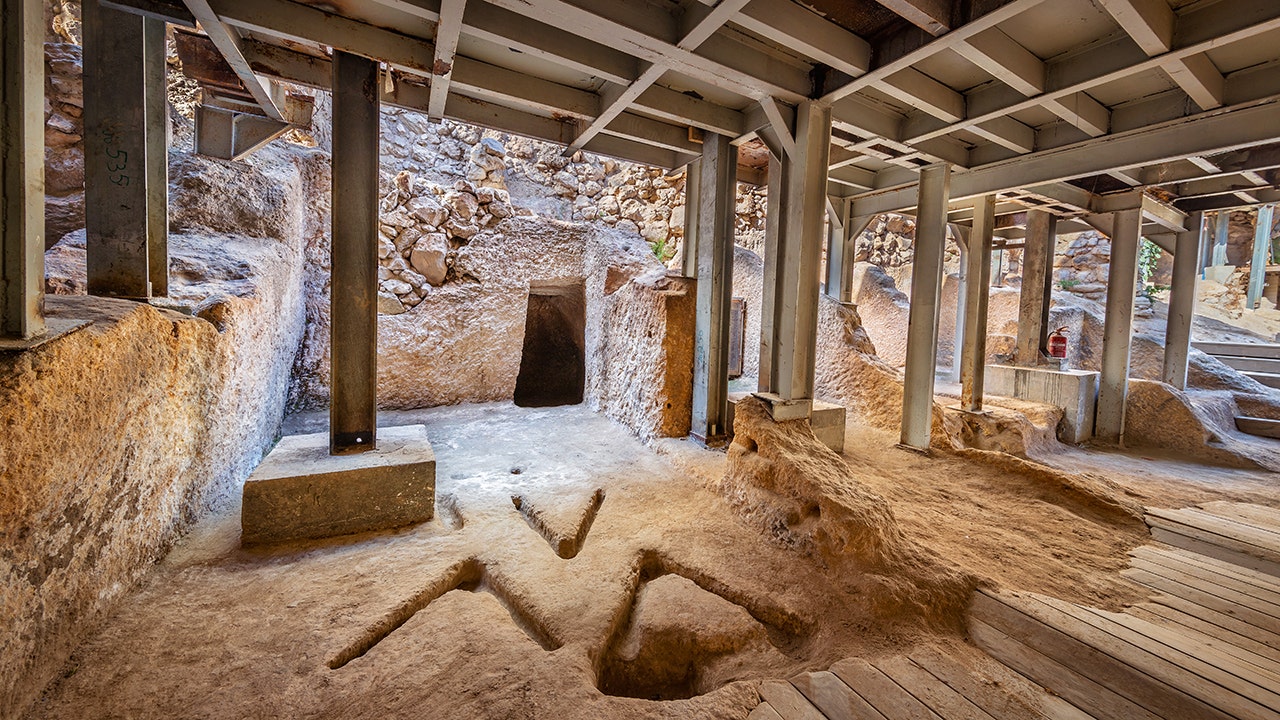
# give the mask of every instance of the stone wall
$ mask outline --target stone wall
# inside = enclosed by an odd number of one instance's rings
[[[59,671],[68,654],[203,510],[226,502],[274,442],[285,410],[289,380],[303,325],[302,247],[317,225],[304,199],[327,182],[327,165],[309,153],[277,147],[251,165],[172,155],[171,295],[163,304],[176,310],[120,300],[84,297],[84,231],[70,233],[47,254],[50,317],[89,319],[93,325],[32,352],[0,354],[0,603],[0,635],[6,639],[0,661],[0,708],[21,708]]]

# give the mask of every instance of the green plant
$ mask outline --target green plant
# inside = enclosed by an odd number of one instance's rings
[[[675,244],[668,238],[664,238],[649,243],[651,249],[660,262],[666,263],[674,257],[676,250]]]
[[[1081,284],[1081,280],[1072,278],[1070,279],[1064,279],[1057,282],[1058,287],[1063,290],[1069,290]]]
[[[1144,238],[1140,244],[1138,257],[1139,273],[1139,279],[1142,290],[1140,294],[1149,296],[1156,290],[1152,287],[1147,284],[1154,275],[1161,256],[1162,250],[1158,246]]]

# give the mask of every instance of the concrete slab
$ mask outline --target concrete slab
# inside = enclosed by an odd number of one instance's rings
[[[799,407],[805,407],[809,409],[808,415],[813,433],[824,444],[836,452],[842,453],[844,448],[844,437],[847,413],[843,406],[818,400],[812,401],[805,400],[781,406],[784,414],[790,413],[790,417],[778,417],[778,406],[770,404],[774,409],[774,419],[779,421],[805,418],[794,411]],[[753,395],[769,403],[770,399],[767,394],[744,392],[730,392],[729,397],[728,425],[731,437],[736,403],[743,398]]]
[[[1064,417],[1058,428],[1057,437],[1064,442],[1074,444],[1083,442],[1093,437],[1099,378],[1099,372],[1078,370],[1058,370],[997,365],[986,365],[985,390],[987,394],[1014,398],[1058,406],[1064,410]]]
[[[285,436],[244,484],[241,525],[243,546],[303,539],[315,539],[368,531],[388,529],[429,520],[434,515],[435,459],[424,425],[379,428],[376,450],[351,455],[329,455],[329,433]]]

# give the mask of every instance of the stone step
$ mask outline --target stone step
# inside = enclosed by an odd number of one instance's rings
[[[1224,355],[1243,357],[1268,358],[1280,358],[1280,344],[1254,343],[1208,342],[1198,341],[1191,343],[1194,347],[1208,354],[1217,356]]]
[[[1273,374],[1280,373],[1280,358],[1266,358],[1226,355],[1214,355],[1218,360],[1237,371],[1246,372],[1257,372]]]
[[[1280,439],[1280,420],[1243,416],[1235,417],[1235,423],[1238,430],[1247,434],[1269,438]]]

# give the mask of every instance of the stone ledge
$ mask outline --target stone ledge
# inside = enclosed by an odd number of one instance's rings
[[[242,523],[242,545],[252,545],[328,537],[398,527],[432,519],[434,510],[435,458],[424,425],[379,428],[376,450],[352,455],[329,455],[329,433],[285,436],[246,481],[243,492]]]
[[[1099,377],[1099,372],[1078,370],[1058,370],[1046,368],[1033,368],[999,365],[986,365],[984,380],[986,394],[1008,397],[1054,405],[1063,409],[1064,415],[1057,431],[1059,441],[1076,445],[1093,437]]]

